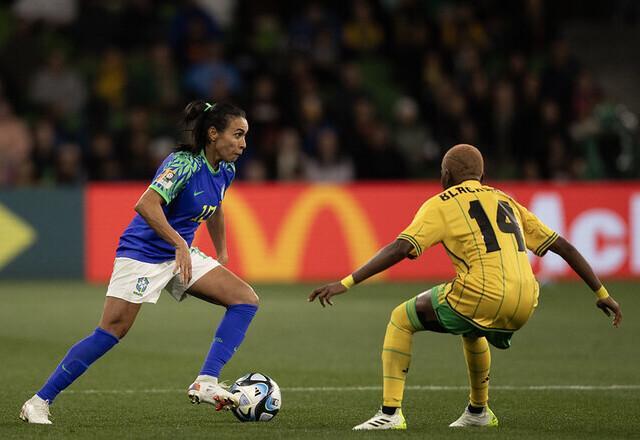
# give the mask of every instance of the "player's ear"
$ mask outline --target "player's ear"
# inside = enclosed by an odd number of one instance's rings
[[[444,190],[451,186],[450,181],[450,173],[448,169],[446,168],[442,168],[441,171],[441,184]]]
[[[208,137],[210,141],[211,142],[215,142],[217,139],[218,135],[217,131],[215,127],[211,126],[208,130]]]

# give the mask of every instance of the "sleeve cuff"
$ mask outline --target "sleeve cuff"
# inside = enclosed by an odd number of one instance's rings
[[[409,235],[405,234],[400,234],[397,238],[397,239],[401,239],[407,241],[414,247],[416,256],[415,257],[415,258],[419,257],[422,253],[422,249],[419,244],[415,239],[415,238]]]
[[[168,195],[161,189],[152,184],[148,186],[150,187],[148,188],[152,189],[160,195],[166,203],[167,204],[169,204],[171,200],[170,199]]]
[[[541,257],[545,255],[548,250],[551,246],[557,239],[559,235],[555,232],[545,240],[534,252],[536,255]]]

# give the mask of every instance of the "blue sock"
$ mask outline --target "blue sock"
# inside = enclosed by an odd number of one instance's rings
[[[250,324],[258,309],[257,305],[247,304],[239,304],[229,306],[216,332],[215,337],[203,366],[199,375],[206,375],[218,377],[222,368],[230,359],[243,341],[246,332]]]
[[[119,342],[118,338],[110,333],[98,327],[93,334],[78,342],[71,348],[58,366],[41,389],[36,393],[39,397],[52,403],[58,394],[65,389],[87,370],[89,366]]]

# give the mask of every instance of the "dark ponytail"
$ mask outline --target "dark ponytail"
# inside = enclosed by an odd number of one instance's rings
[[[205,147],[208,142],[208,129],[213,126],[219,132],[224,131],[227,127],[230,120],[237,117],[246,118],[246,113],[240,108],[228,103],[211,103],[201,100],[197,100],[191,102],[185,107],[181,124],[183,135],[183,142],[177,147],[177,151],[188,151],[195,155],[199,153]]]

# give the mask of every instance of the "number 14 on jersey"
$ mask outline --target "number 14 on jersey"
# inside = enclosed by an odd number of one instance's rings
[[[495,221],[500,231],[504,233],[514,234],[519,252],[525,252],[526,248],[521,229],[517,221],[513,210],[507,201],[499,201],[498,204]],[[470,202],[469,214],[478,224],[484,239],[487,253],[497,251],[501,249],[498,242],[495,231],[479,200],[474,200]]]

